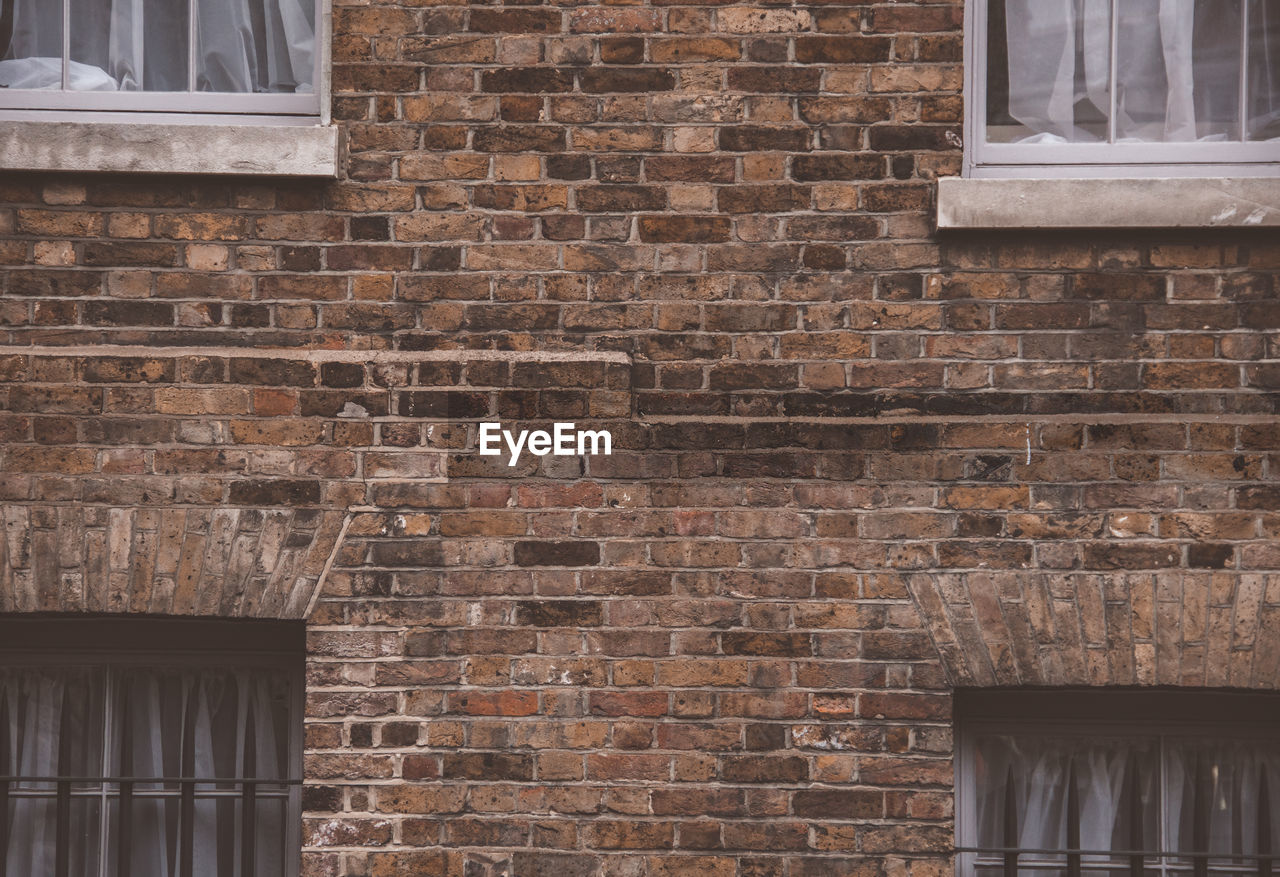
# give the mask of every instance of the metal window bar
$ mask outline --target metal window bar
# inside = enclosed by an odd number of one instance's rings
[[[299,779],[269,779],[261,777],[152,777],[132,775],[124,776],[72,776],[58,775],[42,776],[27,774],[0,775],[0,783],[22,783],[55,784],[65,781],[73,785],[98,784],[117,785],[125,782],[141,785],[178,785],[189,781],[203,785],[241,786],[246,783],[271,786],[301,786],[303,781]],[[197,797],[239,796],[242,792],[216,789],[199,790]],[[173,797],[180,796],[179,792],[160,790],[150,791],[136,790],[136,794],[148,794],[153,797]],[[29,797],[48,797],[49,793],[36,790],[15,789],[10,793],[14,795],[24,794]],[[273,793],[259,789],[258,796],[265,796]],[[276,794],[288,794],[282,791]]]
[[[111,763],[111,751],[113,736],[111,731],[114,696],[114,676],[103,667],[100,676],[105,694],[103,704],[104,723],[103,727],[101,751],[101,768],[104,773]],[[109,821],[110,817],[109,802],[105,785],[99,785],[99,862],[105,864],[108,860]]]
[[[69,857],[70,853],[71,781],[62,778],[57,784],[55,832],[55,877],[68,877],[70,864]],[[70,744],[72,737],[72,731],[70,717],[70,689],[66,686],[62,693],[62,704],[60,712],[59,743],[58,765],[62,771],[69,773],[71,759]]]
[[[1080,808],[1077,783],[1075,758],[1069,764],[1067,783],[1067,844],[1070,849],[1077,849],[1081,846],[1080,827]],[[1068,868],[1067,869],[1068,877],[1081,877],[1081,856],[1077,853],[1069,853],[1067,857]]]
[[[131,868],[133,829],[132,823],[133,785],[132,781],[122,781],[119,788],[117,839],[117,876],[122,877],[131,873]],[[119,726],[121,730],[118,744],[121,752],[120,767],[125,774],[130,773],[134,770],[132,753],[130,700],[128,686],[121,686],[121,718]],[[102,785],[105,791],[106,783]]]
[[[0,781],[0,869],[6,869],[8,856],[9,794],[10,780],[6,777]],[[10,745],[10,724],[7,692],[0,692],[0,769],[9,774]]]
[[[1207,850],[1212,802],[1212,780],[1206,758],[1198,757],[1196,770],[1197,780],[1193,790],[1193,800],[1192,845],[1195,850]],[[1208,855],[1193,855],[1193,877],[1208,877]]]
[[[1269,787],[1266,768],[1262,766],[1260,770],[1258,797],[1257,830],[1257,847],[1260,854],[1268,857],[1258,859],[1257,868],[1259,877],[1272,877],[1272,861],[1269,857],[1272,850],[1271,827],[1271,813]]]
[[[1274,860],[1280,856],[1273,852],[1263,853],[1237,853],[1225,854],[1209,852],[1186,852],[1162,850],[1126,849],[1086,849],[1072,850],[1064,848],[1033,847],[975,846],[955,846],[953,852],[995,856],[1002,856],[1008,853],[1015,853],[1019,855],[1038,855],[1063,857],[1070,853],[1076,853],[1085,857],[1130,857],[1137,856],[1146,858],[1175,859],[1197,856],[1208,858],[1238,858],[1251,862],[1266,859]]]
[[[195,833],[192,818],[195,802],[203,800],[241,805],[239,877],[257,877],[259,801],[268,800],[288,806],[294,791],[304,785],[301,779],[265,779],[254,777],[132,777],[44,776],[7,774],[0,776],[0,874],[4,873],[8,852],[8,808],[14,801],[26,799],[54,801],[57,813],[56,830],[55,876],[68,877],[70,870],[70,852],[74,845],[63,841],[69,837],[71,808],[74,801],[101,800],[105,812],[109,802],[116,801],[118,814],[112,827],[110,819],[105,820],[101,848],[108,849],[112,838],[115,842],[115,875],[132,874],[133,842],[133,803],[139,799],[178,801],[181,821],[178,827],[179,864],[187,870],[176,870],[177,877],[193,876],[194,856],[187,855]],[[0,696],[0,769],[8,770],[9,726],[5,700]],[[180,785],[181,791],[135,789],[136,786]],[[246,773],[252,774],[256,767],[252,747],[247,753]],[[101,874],[110,873],[110,857],[104,854],[100,859]],[[10,788],[21,783],[54,786],[46,789]],[[119,787],[114,796],[109,787]],[[94,786],[98,788],[73,788],[77,786]]]
[[[1017,811],[1015,800],[1015,782],[1013,769],[1011,765],[1006,776],[1003,833],[1005,844],[1012,849],[1018,846]],[[1015,850],[1004,855],[1004,877],[1016,877],[1018,868],[1018,854]]]
[[[195,795],[195,781],[184,779],[181,783],[179,845],[180,852],[178,877],[194,877]],[[196,701],[194,697],[190,697],[184,711],[183,736],[181,747],[181,772],[186,777],[194,777]]]
[[[1278,856],[1272,851],[1252,853],[1239,853],[1223,854],[1199,851],[1190,853],[1164,850],[1096,849],[1041,848],[1023,847],[997,847],[955,846],[953,852],[974,854],[992,857],[1021,856],[1025,855],[1062,857],[1072,854],[1077,854],[1083,857],[1119,857],[1168,860],[1201,857],[1207,860],[1217,858],[1221,859],[1230,858],[1253,862],[1273,862]],[[1090,868],[1111,868],[1103,864],[1090,864],[1084,866]],[[1215,866],[1215,871],[1224,869]],[[1044,867],[1038,864],[1033,867]]]
[[[256,782],[244,782],[241,806],[242,810],[241,845],[241,877],[255,877],[257,852],[256,847]],[[254,706],[251,698],[247,704],[246,715],[244,719],[245,731],[244,754],[244,771],[247,776],[253,776],[256,772],[256,744]]]
[[[1140,793],[1140,785],[1141,779],[1135,759],[1130,759],[1128,766],[1129,806],[1130,832],[1131,846],[1136,849],[1140,849],[1143,844],[1143,833],[1142,828],[1143,810]],[[1144,864],[1145,858],[1139,855],[1131,855],[1129,859],[1130,877],[1143,877]]]

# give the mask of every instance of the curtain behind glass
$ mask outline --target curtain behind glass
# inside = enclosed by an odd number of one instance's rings
[[[310,93],[314,90],[315,4],[307,0],[197,0],[196,91],[243,93]],[[188,91],[188,0],[71,0],[71,90]],[[0,85],[28,88],[61,88],[62,0],[0,0],[0,20],[12,19],[12,35],[0,34],[0,44],[9,39],[0,64]]]
[[[159,778],[180,777],[286,779],[288,762],[288,685],[283,679],[250,670],[159,670],[139,668],[123,671],[116,690],[117,748],[113,755],[123,775]],[[133,807],[133,873],[150,877],[175,877],[179,872],[179,799],[134,798]],[[239,872],[240,801],[235,798],[197,799],[195,804],[194,859],[197,877],[235,877]],[[260,798],[257,807],[257,875],[283,875],[283,800]],[[147,784],[141,781],[135,793],[153,789],[180,790],[177,784]],[[230,784],[200,784],[197,791],[239,788]]]
[[[0,742],[0,775],[34,777],[88,777],[102,774],[102,672],[94,667],[47,668],[0,668]],[[3,870],[5,874],[38,877],[54,874],[56,846],[56,783],[32,780],[13,784],[8,813],[0,814],[8,822],[9,847]],[[98,872],[100,805],[97,799],[73,798],[69,828],[70,874],[74,877],[95,877]],[[89,789],[95,786],[78,783],[73,789]]]
[[[1259,853],[1259,815],[1269,811],[1270,849],[1275,850],[1280,837],[1280,744],[1273,740],[1165,738],[1164,750],[1165,788],[1161,794],[1158,739],[1154,737],[1055,736],[1051,735],[984,735],[975,742],[977,846],[1068,849],[1069,776],[1074,776],[1080,837],[1078,849],[1155,850],[1209,853],[1224,857]],[[1018,830],[1012,844],[1005,835],[1010,791]],[[1020,868],[1019,873],[1048,877],[1061,871]],[[1264,778],[1269,810],[1260,806]],[[1090,874],[1090,858],[1085,856],[1082,873]]]
[[[4,775],[45,776],[137,776],[131,807],[131,877],[177,877],[179,872],[181,784],[158,782],[163,778],[189,777],[261,780],[259,792],[284,791],[289,768],[289,684],[285,675],[259,669],[215,668],[113,668],[112,745],[108,763],[103,767],[104,670],[100,668],[0,668],[0,742],[0,768]],[[29,782],[15,788],[42,791],[44,798],[11,798],[7,815],[10,845],[3,873],[36,877],[53,874],[57,840],[55,784]],[[240,877],[242,803],[238,794],[220,798],[196,798],[193,834],[195,877]],[[280,877],[285,873],[286,799],[259,795],[255,809],[257,877]],[[70,851],[72,877],[99,877],[101,797],[73,797]],[[107,873],[114,873],[119,812],[118,785],[109,784]],[[196,785],[197,793],[218,789],[237,792],[239,785],[206,783]],[[100,783],[81,784],[74,789],[98,792]],[[147,792],[169,792],[171,797],[147,797]]]
[[[1133,849],[1133,844],[1157,844],[1156,801],[1157,754],[1151,742],[1120,738],[1024,736],[999,735],[980,738],[976,746],[978,845],[985,847],[1015,846],[1030,849],[1068,849],[1068,812],[1073,801],[1079,828],[1079,850]],[[1013,844],[1005,837],[1010,791],[1017,832]],[[1042,870],[1021,867],[1018,873],[1046,877],[1060,873],[1060,869]],[[1135,823],[1135,811],[1144,815]],[[1086,858],[1084,873],[1091,873]]]
[[[1257,853],[1261,790],[1264,776],[1271,817],[1271,850],[1280,840],[1280,753],[1275,745],[1252,741],[1218,741],[1212,742],[1189,742],[1169,751],[1167,772],[1169,788],[1167,796],[1171,836],[1169,849],[1185,852],[1207,852],[1227,855]]]
[[[992,32],[989,65],[1008,64],[1007,100],[990,115],[991,141],[1038,142],[1095,142],[1106,138],[1111,89],[1115,89],[1116,137],[1121,142],[1241,141],[1240,108],[1242,9],[1246,0],[1118,0],[1116,82],[1111,83],[1111,0],[991,0],[994,21],[1004,18],[1004,33]],[[1249,140],[1280,136],[1272,127],[1280,114],[1280,89],[1272,64],[1280,47],[1280,4],[1273,0],[1251,0],[1248,113],[1244,132]]]
[[[1250,130],[1249,135],[1251,140],[1264,140],[1280,138],[1280,0],[1249,0],[1250,18],[1252,23],[1249,56],[1248,82]]]

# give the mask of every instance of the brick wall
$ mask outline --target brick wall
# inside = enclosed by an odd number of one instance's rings
[[[348,143],[343,178],[330,183],[107,176],[0,175],[0,497],[5,502],[0,602],[4,609],[311,614],[305,855],[307,877],[427,875],[478,877],[813,877],[950,874],[952,833],[951,687],[969,684],[1166,684],[1275,688],[1279,658],[1277,244],[1272,232],[935,234],[932,180],[959,171],[961,3],[462,5],[335,2],[334,111]],[[614,429],[613,457],[527,459],[518,467],[475,455],[475,423],[489,417],[519,428],[558,418]],[[300,572],[284,579],[276,544],[291,546]],[[153,565],[171,531],[169,566]]]

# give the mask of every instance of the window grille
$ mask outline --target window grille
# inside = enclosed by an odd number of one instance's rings
[[[1095,693],[968,692],[958,695],[957,860],[961,875],[987,877],[1209,877],[1213,875],[1255,875],[1269,877],[1275,870],[1280,826],[1280,732],[1276,697],[1148,691],[1120,696]]]
[[[204,623],[134,619],[126,621],[0,621],[0,864],[7,873],[40,873],[60,877],[104,877],[146,873],[188,877],[279,877],[297,873],[300,854],[302,645],[300,626],[258,622]]]

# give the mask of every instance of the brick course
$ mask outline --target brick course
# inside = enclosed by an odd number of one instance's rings
[[[936,234],[933,180],[960,171],[961,3],[466,5],[336,1],[333,110],[346,140],[342,178],[333,182],[26,174],[0,175],[0,421],[0,609],[309,616],[305,854],[307,876],[813,877],[950,874],[953,824],[950,692],[957,685],[1174,685],[1275,689],[1278,677],[1279,245],[1262,231]],[[488,418],[522,429],[564,419],[614,431],[614,455],[584,459],[478,457],[475,424]]]

